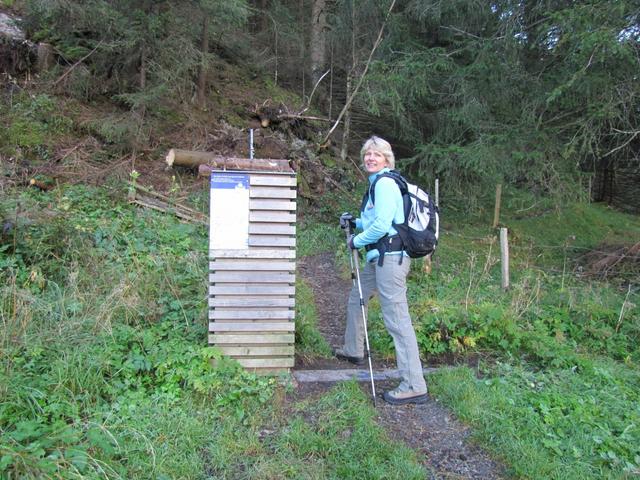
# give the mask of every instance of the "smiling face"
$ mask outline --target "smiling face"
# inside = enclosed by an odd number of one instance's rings
[[[377,173],[384,168],[390,166],[384,154],[379,151],[372,148],[370,148],[365,152],[363,160],[365,169],[369,174]]]

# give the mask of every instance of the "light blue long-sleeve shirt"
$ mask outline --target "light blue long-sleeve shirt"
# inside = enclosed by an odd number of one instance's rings
[[[383,177],[376,182],[375,189],[375,206],[371,202],[371,194],[361,214],[361,218],[356,219],[356,227],[364,230],[354,237],[353,243],[355,247],[360,248],[376,242],[387,234],[391,236],[398,232],[393,228],[392,223],[400,224],[404,222],[403,200],[399,188],[394,180],[388,177]],[[378,258],[380,253],[376,248],[366,253],[366,260],[370,262]],[[369,176],[369,188],[377,176],[391,169],[385,168],[378,172]],[[394,254],[401,254],[401,252],[387,252],[387,255]]]

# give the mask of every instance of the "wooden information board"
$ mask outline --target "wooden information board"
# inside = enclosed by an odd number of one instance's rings
[[[267,373],[287,372],[294,365],[296,220],[296,177],[294,172],[228,171],[211,170],[209,276],[209,344],[219,347],[223,353],[235,359],[246,368]]]

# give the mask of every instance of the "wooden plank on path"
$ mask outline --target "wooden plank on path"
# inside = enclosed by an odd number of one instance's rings
[[[221,344],[234,344],[238,345],[253,344],[267,345],[274,344],[293,344],[295,340],[294,334],[209,334],[209,343],[214,345]]]
[[[247,271],[295,271],[296,262],[290,261],[282,261],[269,259],[259,260],[241,260],[233,259],[229,260],[225,259],[221,259],[209,263],[209,271]]]
[[[370,381],[370,372],[366,369],[346,369],[342,370],[298,370],[293,375],[298,382],[330,382],[345,381],[353,379],[362,382],[366,382]],[[396,369],[390,369],[392,370],[373,371],[374,380],[378,381],[394,379],[400,379],[402,374]],[[423,373],[428,376],[439,369],[437,368],[424,368]]]
[[[243,297],[218,298],[209,298],[209,306],[212,307],[295,307],[295,298],[271,298],[267,297],[249,298]]]
[[[232,322],[234,323],[217,321],[209,323],[209,332],[292,332],[295,328],[294,322],[287,321],[279,322]]]
[[[259,310],[251,310],[246,308],[241,310],[223,310],[217,309],[209,311],[209,319],[218,320],[239,320],[243,319],[248,320],[271,319],[293,320],[295,316],[295,310],[267,310],[263,309]]]
[[[209,287],[209,295],[295,295],[295,286],[287,284],[254,285],[252,284],[217,284]]]
[[[209,274],[209,282],[212,283],[295,283],[295,275],[291,273],[277,272],[218,272]]]
[[[222,250],[212,249],[208,252],[211,259],[224,258],[235,258],[239,259],[248,258],[256,259],[260,258],[271,259],[296,259],[296,253],[294,249],[255,249],[233,250]]]

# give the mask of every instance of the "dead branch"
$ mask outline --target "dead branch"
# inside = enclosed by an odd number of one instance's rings
[[[79,65],[83,62],[97,50],[103,42],[103,40],[99,40],[101,41],[87,54],[75,63],[63,74],[53,83],[54,88],[57,85],[65,78]]]

